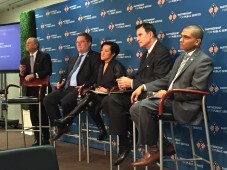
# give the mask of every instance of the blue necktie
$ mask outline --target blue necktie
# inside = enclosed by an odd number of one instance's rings
[[[69,85],[71,78],[73,74],[77,69],[79,66],[81,62],[81,60],[83,56],[84,55],[80,55],[77,59],[73,67],[73,68],[69,74],[66,81],[65,86],[64,88],[67,89]]]

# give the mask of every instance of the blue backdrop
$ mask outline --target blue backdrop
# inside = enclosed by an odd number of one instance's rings
[[[153,23],[157,29],[158,37],[159,41],[165,45],[169,50],[174,60],[181,52],[179,45],[179,39],[182,28],[190,24],[198,24],[202,26],[205,32],[202,47],[207,54],[213,59],[214,65],[214,70],[212,79],[210,83],[210,94],[208,98],[207,105],[210,118],[210,130],[212,149],[214,161],[214,167],[217,169],[227,169],[227,159],[226,155],[227,149],[227,137],[225,136],[227,132],[227,120],[226,115],[227,111],[225,99],[227,91],[227,85],[225,77],[227,70],[227,60],[225,59],[227,51],[227,26],[225,20],[227,13],[227,2],[220,0],[202,0],[198,1],[186,0],[97,0],[72,0],[35,10],[36,16],[37,33],[41,46],[42,50],[47,52],[51,55],[53,64],[53,74],[51,77],[51,84],[55,85],[64,69],[67,61],[73,54],[77,52],[75,48],[75,39],[77,34],[81,32],[86,32],[92,35],[93,39],[92,49],[100,52],[100,44],[104,41],[114,41],[119,44],[121,51],[117,58],[128,68],[130,74],[132,70],[136,72],[138,64],[144,50],[140,49],[136,41],[135,26],[142,22],[146,22]],[[177,149],[186,150],[185,155],[190,154],[189,144],[186,129],[176,126]],[[198,126],[194,130],[198,154],[202,154],[207,155],[206,149],[206,145],[203,128]],[[193,164],[189,162],[183,162],[180,169],[191,169]],[[199,161],[198,168],[207,170],[208,166]],[[96,142],[93,147],[100,147]],[[172,166],[172,163],[166,166]],[[78,124],[75,122],[74,127]],[[63,138],[71,141],[71,139]]]

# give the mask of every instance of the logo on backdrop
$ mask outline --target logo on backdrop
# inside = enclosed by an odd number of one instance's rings
[[[90,32],[90,28],[87,26],[85,30],[85,33],[89,33]]]
[[[67,56],[66,55],[64,59],[67,64],[69,61],[69,57]]]
[[[218,49],[218,48],[214,43],[210,46],[209,51],[213,56],[217,53]]]
[[[217,162],[214,162],[214,167],[213,165],[214,170],[221,170],[221,168]]]
[[[105,41],[104,37],[100,42],[100,45],[102,45]]]
[[[41,29],[44,29],[45,28],[45,24],[43,22],[40,26]]]
[[[58,25],[61,27],[63,23],[64,22],[60,19],[58,22]]]
[[[64,11],[67,12],[68,12],[69,8],[67,5],[64,7]]]
[[[127,38],[127,41],[129,45],[133,40],[133,38],[130,34]]]
[[[215,123],[212,123],[211,127],[210,125],[210,131],[214,133],[215,134],[220,130],[219,126]]]
[[[46,11],[46,16],[49,16],[50,14],[49,10]]]
[[[206,146],[202,140],[200,139],[197,143],[196,145],[200,151],[204,150],[204,149]]]
[[[83,18],[83,16],[81,14],[78,18],[78,21],[81,22],[82,22]]]
[[[214,83],[213,82],[209,88],[209,91],[212,93],[217,93],[219,91],[219,87]]]
[[[60,52],[63,48],[64,47],[60,44],[58,47],[58,48]]]
[[[129,13],[133,10],[133,6],[130,4],[129,3],[126,9]]]
[[[136,21],[136,25],[142,24],[143,22],[141,18],[139,17]]]
[[[169,19],[172,23],[176,20],[177,16],[173,11],[172,11],[169,16],[168,19],[169,17]]]
[[[164,5],[165,1],[166,0],[157,0],[157,4],[161,7]]]
[[[100,14],[100,16],[105,17],[106,13],[107,12],[103,9]]]
[[[108,27],[108,28],[111,32],[114,28],[115,27],[113,23],[111,22]]]
[[[47,51],[46,50],[45,47],[42,47],[41,50],[43,52]]]
[[[86,0],[85,5],[87,7],[91,6],[90,5],[90,1],[88,0]]]
[[[158,39],[162,41],[165,37],[165,33],[164,33],[161,31],[160,31],[157,37]]]
[[[141,58],[143,54],[143,52],[139,49],[136,53],[136,57],[139,58]]]
[[[177,54],[177,50],[173,47],[169,50],[170,55],[175,56]]]
[[[209,13],[213,16],[215,16],[218,11],[218,7],[213,3],[209,9]]]
[[[64,34],[65,38],[68,38],[69,34],[70,33],[66,30]]]
[[[49,41],[51,37],[49,34],[47,34],[46,39]]]

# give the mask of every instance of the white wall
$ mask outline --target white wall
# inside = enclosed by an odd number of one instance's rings
[[[35,1],[27,5],[13,9],[14,10],[5,11],[7,12],[0,13],[0,24],[4,24],[16,22],[19,22],[20,14],[20,13],[24,11],[33,10],[37,8],[41,8],[43,7],[52,5],[58,3],[63,2],[68,0],[37,0],[39,1]]]
[[[1,13],[0,14],[0,24],[6,24],[10,23],[19,22],[20,20],[20,16],[21,12],[26,11],[33,10],[37,8],[41,8],[47,6],[66,1],[67,0],[37,0],[39,1],[35,1],[27,5],[20,7]],[[10,106],[9,108],[8,106],[9,115],[9,119],[20,119],[20,106]],[[10,74],[6,74],[6,83],[9,84],[15,84],[19,85],[19,78],[18,74],[14,73],[8,73]],[[12,89],[9,94],[12,94],[12,96],[17,96],[18,92],[18,90],[16,89]]]

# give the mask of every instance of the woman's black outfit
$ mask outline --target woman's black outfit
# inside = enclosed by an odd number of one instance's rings
[[[68,115],[61,119],[55,120],[55,122],[58,126],[57,134],[53,137],[54,139],[52,140],[55,140],[68,130],[68,128],[72,123],[75,117],[88,106],[88,111],[91,117],[94,121],[98,128],[100,132],[100,133],[97,139],[99,140],[103,140],[107,137],[107,133],[102,119],[100,115],[100,112],[102,108],[102,99],[107,95],[103,94],[99,94],[91,91],[88,91],[83,99],[78,104]],[[125,68],[123,67],[121,63],[114,59],[111,59],[109,62],[104,74],[103,71],[105,63],[104,61],[101,63],[99,68],[98,73],[97,83],[93,85],[93,90],[97,87],[103,87],[109,90],[114,87],[117,86],[116,78],[118,78],[122,76],[125,76],[126,72]]]

